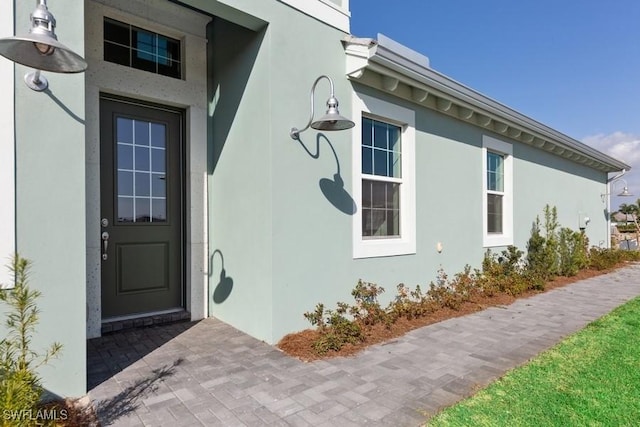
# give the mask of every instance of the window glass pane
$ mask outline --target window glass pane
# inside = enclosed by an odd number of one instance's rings
[[[372,134],[373,122],[370,118],[363,117],[362,120],[362,145],[367,146],[371,146],[372,144]]]
[[[170,77],[176,78],[180,78],[181,74],[181,63],[177,61],[170,61],[166,64],[158,64],[157,69],[157,73],[163,75]]]
[[[374,161],[374,167],[373,174],[383,176],[389,176],[387,170],[388,164],[388,152],[383,150],[373,149]]]
[[[372,187],[373,181],[366,180],[362,180],[362,207],[365,208],[370,208],[372,205]]]
[[[395,151],[400,151],[400,127],[391,125],[388,126],[389,138],[389,149]]]
[[[134,49],[134,54],[132,58],[132,67],[141,70],[151,72],[157,74],[157,65],[155,61],[151,61],[145,58],[141,58],[140,52],[135,50]]]
[[[149,123],[142,121],[135,121],[135,144],[140,145],[149,146]]]
[[[122,169],[133,170],[133,146],[129,145],[117,144],[117,164],[118,169]]]
[[[159,149],[151,149],[151,171],[163,173],[166,172],[165,155],[166,151]]]
[[[387,208],[387,199],[386,195],[387,187],[387,183],[383,182],[376,181],[372,181],[372,208]]]
[[[135,173],[135,196],[150,196],[150,174],[146,173]]]
[[[371,220],[371,216],[372,210],[370,209],[363,208],[362,213],[362,236],[367,237],[371,237],[373,234],[373,230]]]
[[[149,148],[136,146],[135,149],[135,167],[136,171],[149,171],[150,169]]]
[[[135,222],[150,222],[150,199],[146,198],[135,198]]]
[[[363,146],[362,149],[362,173],[367,174],[373,174],[373,151],[371,148]]]
[[[160,60],[160,64],[164,65],[168,65],[168,61],[162,61],[162,59],[173,61],[180,62],[180,46],[178,41],[170,39],[166,37],[158,35],[158,55]]]
[[[151,146],[161,148],[165,148],[166,144],[165,137],[166,139],[165,129],[165,125],[157,123],[150,123],[151,141]]]
[[[133,196],[133,172],[128,172],[118,171],[117,183],[118,191],[118,196]]]
[[[126,66],[130,66],[131,61],[130,56],[130,48],[114,44],[109,42],[104,42],[104,60],[110,62]]]
[[[399,178],[401,177],[401,162],[400,160],[401,156],[399,152],[390,152],[388,157],[389,163],[389,176]]]
[[[374,121],[374,130],[373,134],[374,142],[374,146],[379,148],[388,149],[387,130],[387,124],[378,121]]]
[[[120,117],[118,117],[116,122],[117,136],[117,142],[126,143],[133,143],[133,120]]]
[[[134,29],[132,32],[133,39],[133,43],[132,47],[134,47],[136,51],[137,58],[149,61],[155,62],[156,48],[156,35],[152,33],[138,29]]]
[[[387,236],[386,211],[382,209],[375,209],[377,210],[372,210],[371,215],[371,235],[381,237]]]
[[[503,155],[487,151],[487,189],[493,191],[504,191],[504,165],[504,159]]]
[[[487,194],[487,231],[490,233],[502,233],[503,229],[503,207],[502,209],[503,196],[494,194]]]
[[[108,41],[122,45],[128,47],[130,44],[130,29],[129,25],[105,18],[104,23],[104,39]]]
[[[152,199],[152,222],[166,222],[166,200],[162,199]]]
[[[132,198],[118,197],[118,206],[117,210],[118,214],[118,222],[134,222],[133,203],[134,199]]]
[[[390,209],[399,210],[400,206],[399,204],[400,196],[400,185],[396,183],[386,183],[387,203],[385,208]]]
[[[165,174],[152,174],[152,197],[166,197],[166,191]]]
[[[386,212],[387,216],[386,220],[387,232],[386,236],[399,236],[399,210],[387,210]]]

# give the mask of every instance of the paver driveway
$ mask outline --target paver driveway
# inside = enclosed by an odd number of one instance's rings
[[[426,415],[455,402],[547,348],[640,293],[640,265],[633,265],[609,274],[582,281],[502,307],[490,308],[484,311],[421,328],[391,342],[374,346],[354,357],[306,363],[290,358],[273,347],[252,338],[215,319],[128,331],[88,341],[89,381],[90,396],[104,425],[131,426],[289,426],[350,426],[368,425],[415,426],[425,421]]]

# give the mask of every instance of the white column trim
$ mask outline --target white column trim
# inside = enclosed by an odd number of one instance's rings
[[[14,63],[3,57],[0,57],[0,110],[0,239],[0,284],[9,286],[11,278],[9,272],[5,267],[9,262],[10,257],[15,251],[15,130],[14,126],[15,102],[14,77]],[[9,37],[14,35],[14,11],[13,0],[0,0],[0,8],[3,12],[0,16],[0,37]]]

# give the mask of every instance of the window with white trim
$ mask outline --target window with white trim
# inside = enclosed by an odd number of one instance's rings
[[[353,195],[359,207],[354,215],[353,230],[353,257],[358,258],[398,255],[415,253],[416,242],[415,227],[415,114],[412,110],[368,96],[356,93],[353,102],[353,117],[359,117],[354,128],[353,177]]]
[[[512,167],[513,162],[512,155],[512,145],[485,135],[483,139],[482,155],[483,159],[483,246],[488,247],[513,245],[513,222]]]

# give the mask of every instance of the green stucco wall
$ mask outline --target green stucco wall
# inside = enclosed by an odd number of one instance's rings
[[[330,178],[335,170],[335,161],[326,143],[321,142],[321,158],[315,162],[301,153],[299,161],[284,161],[290,155],[274,156],[274,171],[286,171],[291,178],[287,191],[274,191],[274,218],[282,219],[274,245],[274,340],[289,332],[311,326],[302,317],[303,311],[311,311],[318,301],[333,307],[337,301],[351,301],[350,291],[360,279],[377,283],[388,290],[382,299],[385,303],[394,295],[396,284],[403,283],[412,287],[417,284],[426,285],[435,278],[439,267],[451,274],[461,271],[466,263],[479,268],[484,252],[482,234],[482,136],[489,135],[513,144],[514,226],[514,245],[525,250],[532,223],[547,203],[557,207],[561,225],[578,229],[578,212],[584,213],[592,219],[586,230],[591,243],[597,245],[606,239],[606,219],[603,214],[604,205],[600,198],[607,175],[532,147],[513,141],[439,113],[358,85],[353,86],[357,91],[416,110],[416,207],[417,249],[415,255],[352,259],[352,219],[333,207],[318,189],[319,177]],[[351,190],[351,140],[347,138],[349,131],[338,134],[326,134],[336,150],[347,191]],[[309,133],[304,140],[315,144],[313,133]],[[438,253],[435,246],[442,242],[443,251]]]
[[[17,249],[20,255],[32,261],[31,286],[43,292],[37,307],[42,311],[33,344],[36,350],[57,341],[63,345],[62,355],[41,370],[45,386],[50,392],[65,396],[82,396],[86,388],[85,280],[85,185],[84,74],[71,75],[43,73],[49,81],[49,90],[41,93],[30,90],[23,82],[23,75],[31,69],[17,64],[15,68],[16,95],[15,122],[16,144],[16,185]],[[71,0],[57,0],[50,9],[57,20],[57,34],[60,41],[82,55],[84,47],[84,3]],[[26,33],[29,27],[29,15],[35,7],[35,2],[16,2],[16,26],[18,35]]]
[[[341,32],[278,2],[242,0],[232,8],[225,2],[189,1],[185,2],[219,17],[209,26],[209,186],[208,201],[210,274],[209,278],[209,313],[260,339],[274,344],[286,333],[309,327],[302,314],[321,302],[330,305],[347,300],[358,279],[375,282],[387,288],[386,300],[391,297],[397,284],[429,284],[440,267],[453,274],[467,264],[478,266],[486,249],[482,248],[482,136],[488,132],[450,117],[349,82],[345,75],[345,59]],[[333,180],[338,172],[348,194],[352,193],[352,132],[304,132],[298,142],[288,136],[291,126],[303,127],[308,119],[309,90],[314,80],[323,73],[333,77],[342,115],[351,116],[351,91],[355,89],[416,111],[416,132],[417,254],[353,260],[352,216],[336,208],[320,187],[321,180]],[[548,202],[558,207],[561,224],[576,228],[579,210],[593,219],[586,232],[595,245],[607,237],[600,197],[607,176],[533,148],[514,143],[514,243],[524,250],[532,222]],[[316,95],[316,113],[321,115],[328,92],[327,82],[320,81]],[[438,241],[444,246],[441,254],[436,251]]]

